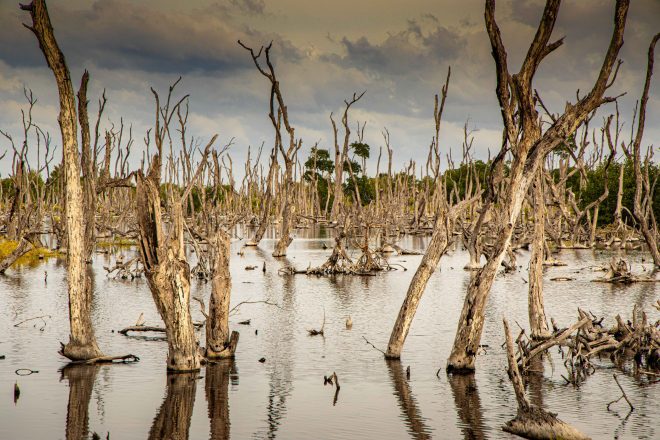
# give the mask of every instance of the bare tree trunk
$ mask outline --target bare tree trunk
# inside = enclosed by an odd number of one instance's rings
[[[274,147],[271,154],[270,164],[266,187],[265,199],[261,208],[262,210],[260,222],[257,230],[253,238],[247,245],[252,246],[257,246],[262,239],[268,226],[270,217],[273,197],[272,194],[272,184],[276,168],[277,168],[277,147]]]
[[[429,245],[411,282],[393,328],[385,355],[386,358],[399,359],[406,338],[415,315],[416,311],[429,279],[434,272],[442,256],[446,251],[456,217],[471,203],[476,199],[465,200],[450,208],[445,205],[441,206],[436,218],[433,234]]]
[[[85,272],[85,242],[83,218],[82,190],[80,180],[80,159],[78,149],[75,97],[69,73],[64,56],[57,44],[44,0],[34,0],[31,4],[20,7],[30,12],[33,24],[30,28],[36,36],[48,64],[54,74],[58,86],[60,107],[59,120],[62,138],[64,175],[65,179],[66,233],[68,245],[67,254],[67,272],[69,303],[69,312],[71,332],[69,342],[62,346],[61,354],[72,360],[85,360],[103,356],[97,344],[93,329],[90,313],[92,294]]]
[[[167,371],[190,371],[199,370],[200,364],[198,345],[190,312],[190,269],[184,254],[182,208],[180,202],[172,202],[172,223],[169,237],[165,236],[162,226],[161,205],[158,187],[151,176],[145,178],[140,171],[137,176],[136,203],[137,216],[140,232],[140,248],[144,271],[158,311],[165,324],[168,346]]]
[[[622,45],[629,0],[616,0],[613,35],[596,82],[590,92],[575,104],[567,105],[565,113],[554,120],[550,127],[542,133],[533,95],[532,80],[541,61],[563,43],[561,39],[553,43],[549,42],[560,5],[559,0],[548,0],[535,35],[520,71],[512,76],[509,72],[506,60],[507,56],[495,18],[495,0],[486,0],[485,17],[486,25],[496,66],[497,80],[496,91],[502,114],[506,144],[497,156],[501,162],[507,146],[513,151],[513,159],[506,189],[497,207],[500,224],[492,251],[486,264],[470,282],[459,321],[453,347],[447,363],[447,372],[469,372],[474,370],[484,322],[486,304],[496,273],[511,242],[514,227],[530,184],[545,156],[570,135],[587,119],[588,115],[602,104],[615,99],[603,96],[612,81],[612,75],[619,51]],[[491,181],[491,191],[495,191],[495,183]],[[511,87],[515,89],[511,95]]]
[[[533,186],[533,204],[535,216],[534,230],[534,234],[531,246],[531,253],[529,267],[529,276],[528,307],[531,336],[534,339],[544,339],[550,336],[544,309],[543,292],[543,272],[545,233],[545,206],[544,193],[542,185],[543,177],[543,169],[539,168],[538,174]]]
[[[87,262],[91,262],[91,257],[94,250],[95,242],[96,192],[96,178],[91,149],[90,133],[87,104],[87,87],[89,79],[89,75],[86,70],[82,77],[81,83],[78,94],[78,116],[81,129],[82,152],[81,156],[82,174],[83,199],[84,217],[84,257]]]
[[[451,232],[451,224],[448,220],[447,214],[442,207],[441,210],[437,215],[433,234],[428,247],[409,285],[407,293],[396,320],[392,331],[385,356],[386,358],[395,359],[400,358],[401,352],[406,338],[415,315],[416,311],[429,279],[434,272],[440,259],[446,250],[448,242],[448,236]]]
[[[155,418],[149,433],[149,440],[161,440],[165,439],[178,440],[187,440],[189,437],[189,431],[194,404],[197,380],[196,373],[187,373],[185,374],[167,374],[166,396]]]
[[[273,257],[281,257],[286,256],[287,249],[293,240],[291,236],[291,230],[295,215],[295,206],[293,202],[294,193],[293,195],[292,174],[293,160],[290,160],[285,154],[285,170],[284,193],[284,206],[282,212],[282,216],[280,233],[280,237],[272,253]]]
[[[31,243],[25,238],[21,238],[16,248],[0,262],[0,274],[4,274],[9,267],[19,258],[27,253],[32,247]]]
[[[639,226],[640,231],[646,242],[656,267],[660,269],[660,252],[657,239],[658,236],[657,225],[653,217],[653,212],[652,208],[653,200],[652,196],[653,191],[649,182],[648,168],[644,169],[644,176],[642,172],[641,144],[645,125],[646,109],[651,79],[653,72],[655,45],[660,37],[660,33],[654,36],[649,46],[646,79],[640,103],[639,119],[635,138],[632,145],[632,152],[626,150],[627,157],[633,161],[635,180],[635,190],[633,208],[633,215]],[[646,162],[650,161],[650,157],[647,155]],[[644,200],[642,203],[642,194],[644,193]]]
[[[230,251],[230,238],[228,233],[219,228],[211,240],[210,244],[213,248],[212,289],[206,327],[206,357],[210,359],[219,358],[233,357],[238,343],[238,332],[233,332],[230,340],[229,327],[229,311],[231,288],[231,277],[229,269]]]

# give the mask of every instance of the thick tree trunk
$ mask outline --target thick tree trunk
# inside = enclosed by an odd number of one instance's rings
[[[645,125],[646,107],[651,79],[653,72],[655,45],[660,37],[660,33],[654,36],[650,44],[648,52],[647,70],[643,92],[640,101],[640,107],[638,123],[636,134],[632,147],[632,156],[635,179],[635,189],[633,209],[633,214],[639,225],[640,231],[646,242],[654,262],[655,267],[660,269],[660,250],[658,247],[658,232],[652,209],[653,202],[651,185],[649,181],[648,168],[642,176],[641,144]],[[645,190],[644,200],[645,210],[642,206],[642,194]],[[649,156],[646,161],[650,161]],[[631,154],[627,154],[629,158]]]
[[[206,398],[208,405],[208,414],[210,422],[210,440],[224,440],[230,438],[229,390],[230,377],[235,365],[231,359],[218,362],[210,363],[206,368],[205,390]]]
[[[200,369],[200,357],[198,351],[198,345],[190,312],[190,269],[184,254],[182,208],[180,202],[172,203],[172,223],[169,237],[165,236],[162,226],[161,205],[158,188],[151,177],[145,178],[140,171],[137,176],[137,216],[140,232],[140,248],[144,271],[158,311],[165,324],[168,344],[168,352],[167,367],[168,371],[192,371]]]
[[[230,236],[221,228],[214,236],[211,241],[213,248],[212,289],[206,327],[206,357],[210,359],[219,358],[233,357],[235,352],[238,339],[238,332],[233,332],[230,340],[229,325],[229,311],[231,288],[231,278],[229,269],[230,251]]]
[[[533,202],[535,217],[533,240],[531,246],[531,253],[529,267],[529,280],[528,303],[529,320],[531,331],[531,337],[534,339],[544,339],[550,336],[544,309],[543,292],[543,272],[545,233],[545,206],[544,193],[542,185],[542,169],[539,169],[537,177],[533,185]]]
[[[67,408],[66,435],[66,440],[72,440],[87,439],[89,432],[89,405],[96,376],[100,367],[97,365],[74,365],[66,367],[62,371],[62,377],[67,379],[69,388],[69,395]]]
[[[166,396],[154,421],[149,433],[149,440],[161,440],[165,439],[178,440],[185,440],[189,438],[189,432],[195,399],[197,377],[197,373],[188,373],[184,374],[167,374],[167,379]]]
[[[49,66],[53,72],[58,86],[60,108],[59,121],[62,137],[65,186],[65,205],[66,233],[68,245],[67,252],[67,274],[69,301],[69,312],[71,332],[69,342],[62,347],[61,354],[72,360],[84,360],[103,356],[97,344],[92,325],[90,312],[92,292],[85,273],[85,242],[83,218],[82,190],[80,180],[80,159],[78,150],[77,125],[75,98],[69,72],[62,52],[57,44],[44,0],[34,0],[31,4],[21,7],[30,11],[33,25],[30,29],[34,32]]]

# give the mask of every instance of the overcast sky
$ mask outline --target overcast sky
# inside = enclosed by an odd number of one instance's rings
[[[256,48],[273,40],[272,56],[292,122],[303,142],[303,157],[317,140],[321,148],[333,148],[329,113],[340,112],[345,98],[366,90],[364,98],[352,109],[351,121],[367,122],[365,138],[372,147],[372,158],[378,155],[384,126],[390,130],[397,168],[410,159],[424,163],[433,131],[433,95],[441,90],[449,65],[452,71],[441,137],[441,149],[459,154],[464,123],[474,131],[476,157],[484,158],[499,147],[501,120],[494,92],[495,72],[483,19],[484,1],[412,0],[393,2],[373,0],[350,1],[252,0],[189,1],[163,0],[49,0],[48,4],[55,34],[66,57],[76,89],[84,68],[90,70],[90,115],[96,114],[98,98],[105,87],[109,101],[102,124],[118,124],[120,117],[132,125],[136,143],[132,153],[136,160],[142,155],[144,132],[154,123],[154,104],[150,86],[165,94],[168,85],[183,75],[178,93],[190,95],[190,132],[203,142],[218,132],[221,144],[235,137],[231,153],[235,161],[243,162],[249,145],[272,147],[273,134],[268,117],[269,84],[255,69],[247,52],[235,43],[239,39]],[[614,1],[596,0],[573,0],[563,2],[552,39],[565,36],[565,43],[540,66],[534,85],[548,106],[557,113],[581,91],[591,88],[611,37]],[[30,20],[14,1],[0,0],[0,128],[21,139],[20,109],[25,107],[22,88],[29,87],[38,99],[34,120],[51,133],[59,151],[60,136],[57,124],[57,88],[33,35],[20,24]],[[619,103],[629,133],[632,108],[642,89],[649,39],[660,30],[660,0],[636,0],[631,3],[621,57],[624,62],[611,94],[628,92]],[[516,72],[538,24],[544,1],[522,0],[497,3],[496,14],[509,55],[509,71]],[[645,144],[660,146],[660,74],[656,73],[649,102]],[[0,162],[0,174],[7,175],[10,155]],[[594,126],[598,126],[610,107],[595,119]],[[0,137],[0,152],[10,145]]]

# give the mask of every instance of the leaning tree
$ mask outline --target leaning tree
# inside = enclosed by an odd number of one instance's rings
[[[617,56],[622,45],[629,0],[617,0],[615,8],[613,33],[605,58],[592,89],[574,103],[567,102],[563,114],[559,116],[546,128],[542,126],[533,92],[532,82],[542,60],[563,44],[563,38],[550,42],[551,36],[560,6],[560,0],[547,0],[539,25],[518,73],[510,74],[507,55],[495,17],[495,0],[487,0],[485,6],[485,22],[491,45],[496,68],[496,92],[500,106],[504,129],[501,151],[493,162],[492,170],[497,170],[509,152],[512,158],[508,175],[508,185],[495,194],[498,203],[488,205],[497,220],[495,241],[485,266],[476,273],[469,284],[451,353],[447,363],[447,372],[473,371],[483,329],[485,309],[489,293],[498,269],[510,246],[514,228],[530,185],[537,176],[537,171],[547,154],[572,135],[591,113],[604,103],[613,102],[616,98],[603,96],[614,81],[618,70]],[[489,178],[490,191],[495,192],[496,184],[504,177],[500,172]]]

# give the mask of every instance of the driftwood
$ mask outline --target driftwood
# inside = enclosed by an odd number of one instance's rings
[[[594,357],[607,353],[616,366],[623,366],[622,360],[634,359],[639,371],[652,376],[657,375],[660,368],[660,331],[658,331],[659,322],[652,324],[648,323],[646,314],[634,307],[632,321],[625,322],[618,314],[615,318],[617,325],[609,330],[602,325],[603,318],[598,319],[592,314],[578,309],[579,320],[567,329],[559,329],[553,319],[554,334],[548,339],[537,343],[524,341],[522,335],[516,340],[520,352],[516,362],[523,374],[529,371],[529,366],[534,358],[554,346],[559,345],[567,372],[567,376],[562,375],[566,382],[577,387],[597,369],[591,361]],[[569,349],[567,353],[563,352],[565,348]]]
[[[118,331],[119,334],[126,335],[130,332],[152,332],[165,333],[167,328],[161,327],[150,326],[142,325],[135,325],[133,326],[126,327]],[[193,322],[193,327],[198,330],[204,326],[205,322]]]
[[[645,277],[640,277],[632,274],[630,266],[624,259],[617,260],[613,259],[609,264],[606,275],[602,278],[595,279],[594,282],[613,283],[629,284],[637,282],[660,282],[660,279]]]
[[[81,364],[82,365],[90,365],[108,363],[131,363],[138,362],[141,358],[131,354],[126,355],[118,356],[103,356],[91,359],[85,360],[79,360],[70,362],[70,364],[75,365]]]

